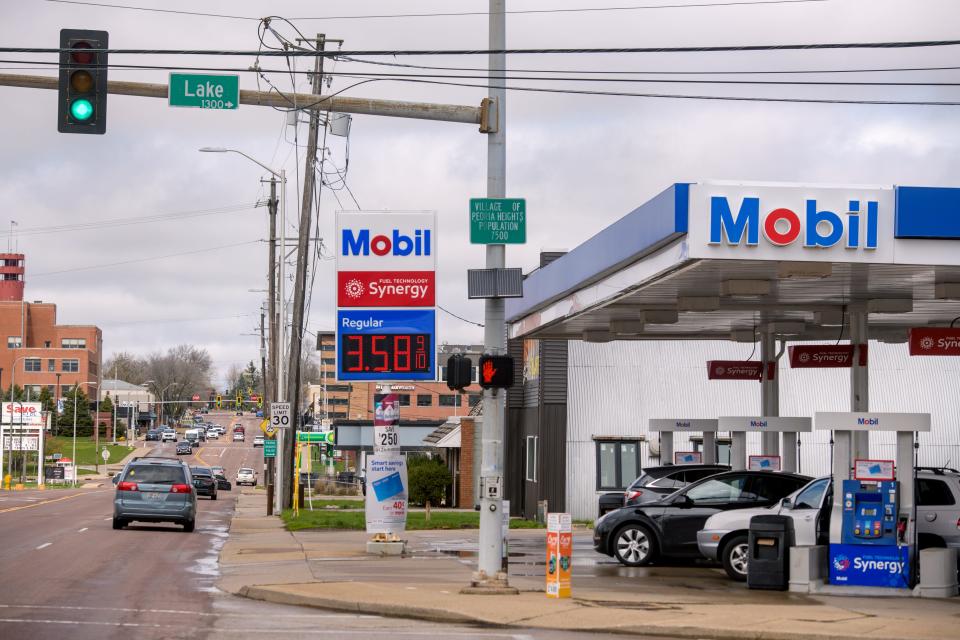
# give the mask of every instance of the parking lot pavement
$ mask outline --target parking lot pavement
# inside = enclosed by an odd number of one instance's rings
[[[477,532],[473,530],[407,532],[409,554],[405,557],[372,557],[365,554],[366,533],[353,531],[317,531],[285,532],[278,519],[262,516],[266,508],[261,495],[245,492],[239,503],[229,540],[221,552],[221,588],[232,593],[275,603],[307,605],[324,609],[466,624],[520,626],[553,631],[608,632],[703,638],[766,638],[785,640],[868,637],[872,640],[939,639],[956,636],[956,600],[812,596],[769,591],[752,591],[727,579],[721,568],[698,561],[640,568],[626,568],[593,551],[589,530],[575,533],[572,600],[551,600],[544,595],[544,532],[540,530],[513,530],[510,535],[510,583],[521,590],[519,595],[464,596],[458,592],[468,584],[476,565]]]

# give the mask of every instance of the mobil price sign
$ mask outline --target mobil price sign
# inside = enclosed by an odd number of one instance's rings
[[[877,263],[893,263],[894,213],[894,192],[892,187],[824,187],[801,185],[704,183],[691,186],[689,202],[689,254],[691,258],[736,259]]]
[[[436,247],[436,214],[432,212],[337,212],[336,250],[337,270],[337,307],[434,307],[436,298],[435,287]]]
[[[911,356],[960,356],[960,328],[936,327],[924,327],[922,328],[911,328],[909,336],[909,352]]]

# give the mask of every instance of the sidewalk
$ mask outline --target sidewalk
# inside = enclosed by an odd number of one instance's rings
[[[522,591],[519,596],[477,596],[458,593],[468,583],[475,565],[476,530],[407,532],[410,554],[405,558],[367,556],[364,544],[369,536],[357,531],[316,531],[286,532],[278,518],[266,518],[264,493],[244,490],[238,499],[228,541],[221,551],[219,588],[237,595],[278,603],[313,606],[326,609],[456,623],[721,639],[818,640],[865,637],[875,640],[938,640],[957,636],[960,609],[956,600],[933,600],[913,598],[841,598],[749,590],[724,578],[722,570],[690,565],[630,569],[617,566],[591,550],[588,531],[575,536],[573,580],[574,599],[550,600],[543,594],[543,530],[511,530],[510,583]]]

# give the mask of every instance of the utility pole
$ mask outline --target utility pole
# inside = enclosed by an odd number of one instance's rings
[[[467,592],[518,593],[508,586],[507,572],[502,571],[503,540],[502,535],[502,496],[493,498],[482,495],[480,502],[480,525],[478,569]],[[491,53],[488,60],[489,107],[496,115],[492,118],[496,125],[487,135],[487,198],[504,198],[506,193],[505,81],[506,57],[504,53]],[[483,397],[481,479],[499,480],[502,487],[505,394],[493,389],[484,389]],[[503,298],[485,299],[484,329],[484,345],[486,354],[505,354],[505,307]],[[495,51],[505,50],[505,0],[489,0],[489,49]],[[491,269],[503,269],[505,265],[505,244],[491,244],[486,246],[486,268]]]
[[[269,284],[268,282],[269,343],[270,383],[265,385],[265,405],[269,410],[270,403],[277,399],[276,376],[279,364],[277,358],[278,351],[277,346],[277,288],[276,229],[278,202],[276,193],[277,183],[275,175],[270,181],[270,196],[268,205],[269,217],[269,245],[268,260]],[[268,377],[264,369],[264,380]]]
[[[319,112],[311,109],[310,114],[305,172],[300,217],[296,275],[294,289],[293,314],[288,361],[288,382],[287,397],[290,404],[291,419],[289,433],[284,436],[283,466],[284,474],[289,480],[283,483],[283,505],[291,508],[293,497],[293,480],[296,444],[296,433],[299,427],[300,366],[308,269],[310,254],[310,240],[312,208],[316,183],[315,173],[319,124]],[[324,57],[318,54],[315,61],[315,69],[312,75],[312,95],[321,96]],[[314,44],[316,52],[321,52],[325,50],[326,39],[324,34],[318,34]]]
[[[268,415],[272,395],[270,392],[270,385],[268,378],[266,365],[267,359],[267,351],[265,343],[264,330],[264,310],[261,305],[260,324],[260,333],[261,343],[260,347],[261,355],[262,385],[263,405],[266,410],[263,415]],[[264,458],[264,477],[266,485],[267,497],[267,515],[273,515],[273,495],[274,491],[273,476],[273,464],[274,458]],[[271,333],[271,344],[275,341]]]

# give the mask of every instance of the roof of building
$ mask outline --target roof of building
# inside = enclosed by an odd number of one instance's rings
[[[138,391],[148,393],[150,392],[147,388],[118,379],[103,379],[101,383],[101,389],[105,391]]]

